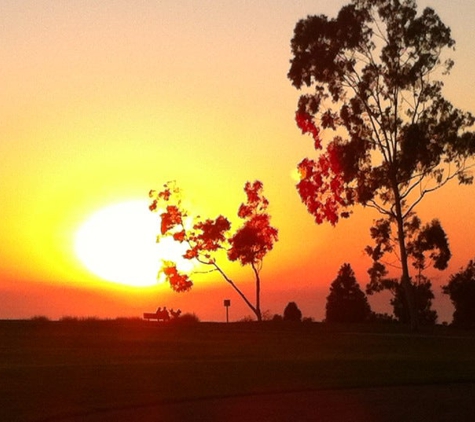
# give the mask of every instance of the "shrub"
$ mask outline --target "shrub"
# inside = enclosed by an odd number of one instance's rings
[[[42,323],[47,322],[51,321],[50,320],[47,316],[41,315],[38,315],[31,317],[31,321]]]
[[[284,310],[283,319],[285,321],[295,321],[300,322],[302,318],[302,313],[295,302],[289,302]]]
[[[199,317],[194,313],[185,313],[171,320],[170,319],[170,323],[177,324],[192,324],[199,323],[200,321]]]

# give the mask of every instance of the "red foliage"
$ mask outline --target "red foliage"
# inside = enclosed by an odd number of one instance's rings
[[[196,244],[198,252],[207,251],[214,251],[222,247],[222,243],[226,241],[226,232],[230,229],[231,225],[229,221],[223,216],[219,216],[214,220],[208,219],[202,222],[195,223],[194,231],[190,236],[190,241]]]
[[[182,230],[182,231],[174,233],[173,235],[173,239],[181,243],[186,239],[186,234],[185,230]]]
[[[177,292],[185,292],[190,290],[193,285],[192,281],[188,277],[188,275],[180,273],[177,269],[175,264],[168,261],[162,270],[164,274],[172,289]]]
[[[167,201],[170,199],[171,195],[171,189],[167,186],[165,186],[165,188],[163,191],[159,192],[158,197],[163,199],[163,200]]]
[[[190,260],[194,259],[198,257],[198,249],[197,247],[193,247],[189,249],[188,249],[183,256],[183,258]]]
[[[268,200],[262,195],[263,188],[263,184],[259,181],[252,182],[254,183],[247,182],[244,188],[247,198],[247,202],[240,205],[238,212],[238,216],[244,219],[252,216],[257,212],[264,212],[267,208],[269,204]]]
[[[231,246],[228,252],[228,258],[232,261],[239,260],[242,265],[260,262],[268,252],[273,249],[273,244],[278,238],[278,231],[274,227],[270,226],[270,217],[266,214],[261,214],[253,217],[244,224],[235,234],[230,240]]]
[[[232,261],[239,260],[242,265],[260,262],[264,257],[273,247],[273,243],[278,240],[278,231],[270,225],[270,217],[266,211],[269,204],[268,200],[262,195],[263,185],[261,181],[256,181],[252,184],[247,182],[244,189],[247,196],[247,203],[241,205],[238,212],[239,217],[246,220],[242,227],[235,233],[233,237],[229,240],[231,247],[228,251],[228,258]]]
[[[337,223],[340,218],[348,218],[350,214],[347,208],[353,204],[353,189],[344,181],[343,176],[342,167],[337,153],[338,149],[335,142],[328,144],[327,151],[318,156],[318,161],[311,160],[306,158],[299,164],[298,168],[301,179],[297,185],[297,189],[302,200],[307,207],[309,213],[313,215],[317,224],[327,221],[334,225]]]
[[[182,217],[182,213],[180,209],[175,205],[168,205],[165,212],[161,214],[161,234],[163,235],[176,226],[183,224]]]
[[[301,130],[303,134],[310,133],[314,141],[314,145],[315,149],[320,149],[322,148],[321,144],[321,140],[319,136],[319,129],[317,128],[311,115],[305,112],[297,111],[295,117],[297,125]]]
[[[157,200],[153,200],[153,201],[149,206],[149,210],[151,211],[155,211],[157,208]]]

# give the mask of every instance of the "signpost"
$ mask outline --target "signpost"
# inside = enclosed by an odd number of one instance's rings
[[[231,304],[231,300],[229,299],[225,299],[224,301],[224,305],[226,309],[226,321],[228,324],[229,320],[229,308]]]

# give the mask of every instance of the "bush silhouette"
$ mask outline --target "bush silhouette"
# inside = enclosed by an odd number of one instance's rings
[[[443,293],[448,294],[455,308],[453,315],[453,325],[465,327],[475,327],[475,260],[471,260],[465,269],[461,269],[458,273],[452,275],[449,280],[448,284],[442,287]]]
[[[295,302],[289,302],[284,310],[283,319],[285,321],[296,321],[300,322],[302,318],[302,313]]]

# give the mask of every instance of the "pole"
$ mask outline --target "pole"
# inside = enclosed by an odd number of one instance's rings
[[[229,299],[225,299],[224,301],[224,305],[226,309],[226,323],[230,322],[229,321],[229,306],[231,305],[231,301]]]

